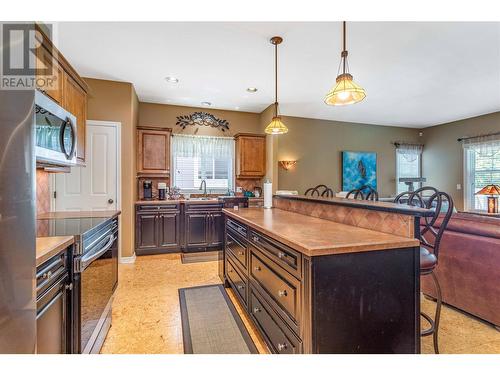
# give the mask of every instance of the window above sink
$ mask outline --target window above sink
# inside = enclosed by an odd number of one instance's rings
[[[229,137],[188,136],[182,135],[174,135],[172,141],[172,148],[173,178],[172,185],[180,188],[182,193],[199,193],[203,181],[206,182],[207,193],[223,193],[234,189],[234,139]]]

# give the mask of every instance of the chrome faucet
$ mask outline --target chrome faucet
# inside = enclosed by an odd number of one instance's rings
[[[201,182],[199,189],[200,190],[204,189],[203,190],[203,196],[206,197],[207,195],[206,181],[204,178]]]

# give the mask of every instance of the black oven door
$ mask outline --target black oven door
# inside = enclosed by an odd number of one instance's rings
[[[79,288],[79,336],[79,353],[91,353],[98,352],[102,344],[102,340],[109,328],[111,316],[110,312],[113,293],[117,285],[118,271],[118,232],[116,228],[112,233],[108,234],[94,246],[83,255],[80,260]]]

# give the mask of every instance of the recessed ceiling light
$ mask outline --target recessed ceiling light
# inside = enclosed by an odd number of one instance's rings
[[[179,81],[179,79],[175,77],[171,76],[167,76],[165,79],[167,82],[172,83],[178,83]]]
[[[211,102],[205,101],[200,103],[202,104],[200,105],[206,106],[210,106],[213,104]]]
[[[249,87],[245,90],[250,93],[254,93],[258,91],[258,89],[254,87]]]

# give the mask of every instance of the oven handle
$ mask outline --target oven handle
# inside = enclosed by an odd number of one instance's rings
[[[118,238],[112,234],[111,234],[107,243],[102,249],[95,253],[91,254],[87,254],[83,257],[81,259],[81,269],[84,270],[88,265],[108,251],[116,240]]]

